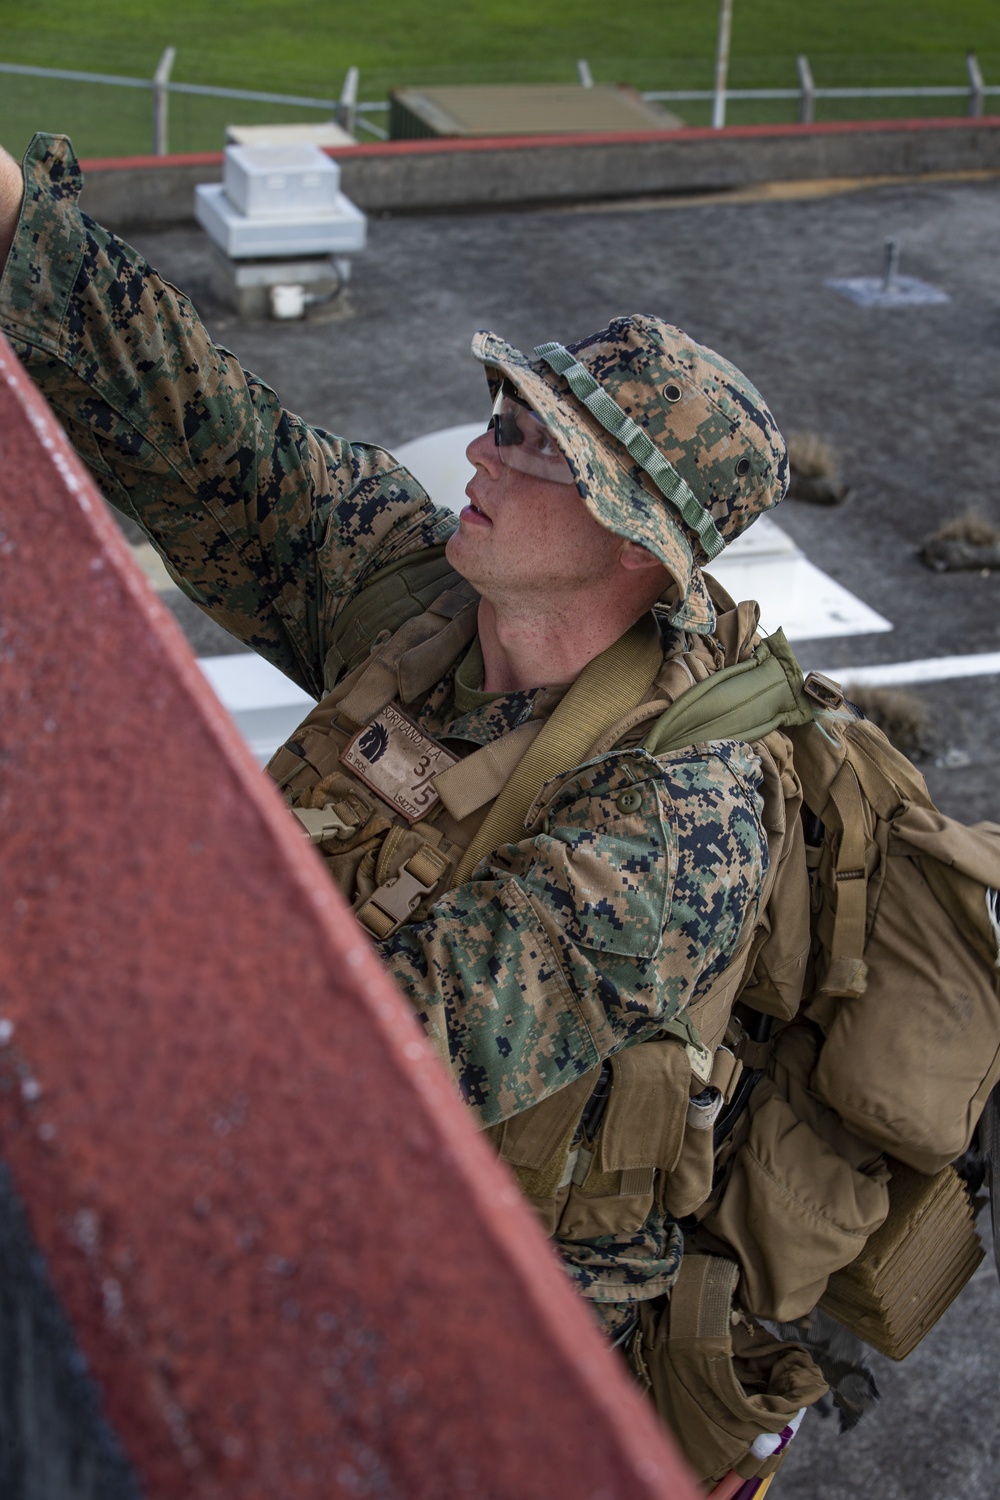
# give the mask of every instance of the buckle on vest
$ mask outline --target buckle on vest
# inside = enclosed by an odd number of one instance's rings
[[[401,867],[397,875],[377,888],[356,913],[358,919],[376,938],[383,939],[394,934],[407,920],[423,899],[435,889],[446,872],[449,862],[447,858],[429,846],[424,846],[413,854]]]
[[[322,809],[298,808],[290,809],[311,844],[317,845],[332,839],[346,840],[354,835],[360,825],[356,822],[352,824],[341,819],[331,806]]]
[[[803,691],[823,708],[836,710],[843,707],[845,701],[844,694],[839,684],[822,673],[811,671],[803,680]]]

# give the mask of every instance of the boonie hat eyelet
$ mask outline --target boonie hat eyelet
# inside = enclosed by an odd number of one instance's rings
[[[677,384],[669,383],[663,387],[663,396],[669,402],[674,403],[680,400],[682,395],[681,389]]]
[[[744,457],[739,459],[736,465],[735,471],[738,476],[743,477],[750,471],[751,466],[749,458]]]

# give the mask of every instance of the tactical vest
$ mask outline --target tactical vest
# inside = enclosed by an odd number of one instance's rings
[[[477,595],[458,575],[443,580],[438,571],[434,581],[449,583],[420,612],[371,641],[375,648],[354,666],[365,640],[356,612],[345,621],[331,649],[333,660],[351,668],[272,759],[268,769],[361,923],[378,939],[391,935],[403,922],[418,920],[453,883],[498,797],[548,721],[532,720],[489,744],[455,756],[423,735],[413,722],[412,713],[467,649],[476,632]],[[632,1233],[644,1223],[656,1200],[678,1218],[700,1206],[711,1186],[712,1126],[742,1073],[741,1053],[754,1044],[731,1029],[731,1010],[754,930],[751,923],[726,970],[688,1013],[665,1025],[662,1035],[615,1055],[548,1099],[486,1131],[534,1206],[547,1232],[569,1241]],[[714,638],[685,637],[686,652],[657,660],[649,687],[571,761],[579,764],[595,753],[639,744],[650,723],[755,644],[756,612],[745,604],[723,614]],[[765,749],[765,829],[777,847],[783,837],[785,808],[779,769]],[[366,602],[372,625],[392,610],[371,598]]]

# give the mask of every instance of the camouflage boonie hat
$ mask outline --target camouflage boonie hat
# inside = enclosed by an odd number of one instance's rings
[[[712,631],[715,613],[700,570],[761,513],[775,506],[785,494],[788,472],[786,446],[760,393],[734,365],[674,327],[648,314],[615,319],[609,327],[576,344],[540,344],[531,360],[496,334],[482,330],[473,338],[473,354],[484,364],[493,395],[505,376],[548,427],[567,458],[588,511],[604,527],[647,548],[667,567],[680,592],[672,623],[700,633]]]

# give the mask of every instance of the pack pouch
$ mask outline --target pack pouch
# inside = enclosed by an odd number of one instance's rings
[[[773,1473],[781,1456],[759,1458],[751,1449],[763,1434],[781,1434],[803,1408],[813,1403],[828,1390],[822,1375],[802,1345],[776,1340],[751,1319],[733,1312],[733,1297],[740,1271],[736,1263],[724,1257],[685,1254],[676,1283],[669,1296],[640,1304],[640,1323],[629,1352],[633,1371],[681,1446],[689,1463],[702,1481],[716,1481],[733,1468],[745,1478]]]
[[[813,1079],[817,1092],[857,1131],[918,1171],[933,1175],[965,1151],[988,1095],[1000,1076],[1000,971],[997,967],[996,887],[1000,884],[1000,828],[991,824],[966,827],[927,807],[908,803],[892,819],[877,908],[864,953],[868,979],[862,994],[840,998],[835,1008],[817,1007],[828,1032]]]
[[[855,1259],[889,1212],[888,1168],[877,1148],[855,1136],[812,1092],[808,1082],[818,1048],[818,1032],[806,1023],[786,1028],[775,1047],[774,1078],[762,1079],[751,1096],[745,1137],[735,1153],[720,1199],[703,1221],[704,1227],[734,1250],[742,1270],[741,1303],[756,1316],[786,1322],[810,1312],[825,1290],[830,1276]]]

